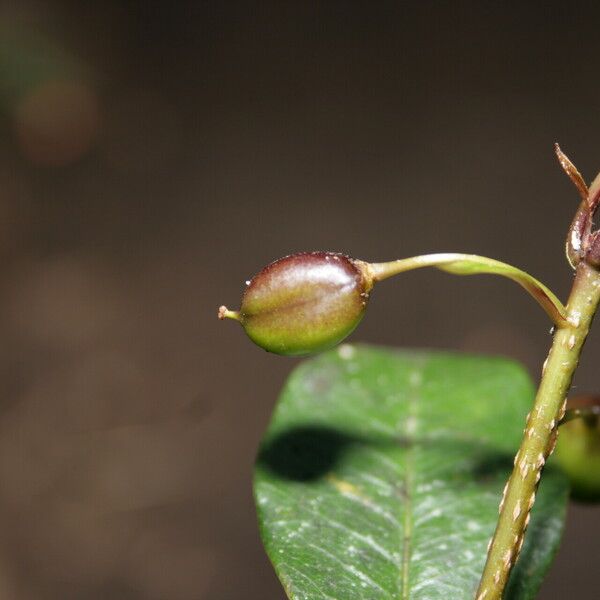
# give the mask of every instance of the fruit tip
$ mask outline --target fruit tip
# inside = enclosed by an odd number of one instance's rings
[[[224,320],[226,318],[234,319],[235,320],[239,320],[239,315],[238,311],[233,311],[229,310],[226,306],[223,305],[219,307],[218,312],[218,317],[220,320]]]

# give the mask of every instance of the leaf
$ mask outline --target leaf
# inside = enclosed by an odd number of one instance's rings
[[[255,494],[262,540],[289,598],[301,600],[472,599],[483,567],[487,544],[495,528],[501,491],[509,473],[533,396],[532,384],[521,366],[505,359],[432,352],[402,352],[371,347],[346,345],[304,363],[292,374],[282,394],[261,447],[255,471]],[[546,469],[527,538],[506,598],[513,600],[533,598],[557,548],[563,526],[568,489],[565,479],[559,472]]]

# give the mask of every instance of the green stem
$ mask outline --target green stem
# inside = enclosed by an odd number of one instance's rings
[[[371,264],[363,263],[369,271],[371,278],[376,282],[407,271],[425,267],[434,267],[452,274],[461,275],[489,274],[503,276],[517,283],[527,291],[545,311],[558,328],[566,324],[566,309],[560,301],[547,286],[527,273],[511,265],[489,258],[472,254],[454,253],[438,253],[412,257],[389,262]]]
[[[593,318],[600,301],[600,273],[582,261],[577,268],[575,280],[567,306],[568,323],[557,329],[549,355],[542,371],[542,377],[533,408],[527,420],[524,436],[514,463],[514,468],[505,488],[500,506],[500,514],[495,533],[491,541],[485,566],[476,596],[477,600],[500,600],[512,568],[521,550],[542,469],[556,442],[558,424],[564,415],[568,390]]]

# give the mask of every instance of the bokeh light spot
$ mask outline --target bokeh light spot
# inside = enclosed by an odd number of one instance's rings
[[[100,121],[100,112],[98,98],[92,88],[83,82],[54,80],[42,83],[36,86],[23,96],[15,111],[14,126],[19,146],[24,156],[34,164],[46,166],[62,166],[72,163],[89,151],[97,139]]]

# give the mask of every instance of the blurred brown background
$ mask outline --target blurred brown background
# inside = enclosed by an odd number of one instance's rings
[[[572,278],[563,256],[563,237],[579,198],[553,158],[552,143],[558,140],[589,180],[600,168],[597,139],[600,122],[598,12],[584,9],[594,3],[376,2],[55,2],[22,0],[0,6],[0,598],[24,600],[79,599],[168,600],[283,599],[281,591],[260,546],[251,495],[251,463],[277,393],[295,361],[267,355],[251,345],[236,326],[215,319],[220,302],[236,306],[245,280],[271,259],[297,250],[330,249],[377,261],[432,251],[472,251],[522,265],[564,296]],[[546,317],[516,286],[490,278],[453,278],[436,272],[418,272],[380,288],[355,339],[381,344],[451,348],[510,355],[524,362],[536,378],[550,340]],[[595,566],[600,558],[598,508],[572,506],[567,535],[541,599],[598,598]],[[593,333],[575,385],[579,391],[597,391],[600,335]]]

